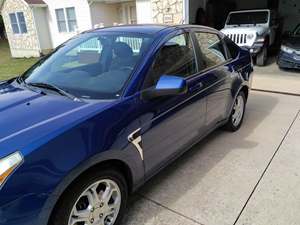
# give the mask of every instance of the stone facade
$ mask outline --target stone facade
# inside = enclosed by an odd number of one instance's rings
[[[181,24],[183,20],[183,0],[151,0],[153,18],[153,22],[155,23],[174,24]]]
[[[34,18],[33,13],[31,9],[27,3],[22,0],[5,0],[2,10],[2,14],[5,26],[10,47],[12,56],[16,58],[23,57],[40,57],[40,48],[37,30],[35,26]],[[10,22],[9,13],[23,12],[25,18],[27,29],[27,33],[23,34],[13,34],[12,27]]]

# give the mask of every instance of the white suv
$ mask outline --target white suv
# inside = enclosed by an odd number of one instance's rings
[[[257,65],[262,66],[266,65],[267,58],[268,48],[274,44],[278,27],[278,20],[277,16],[275,12],[267,9],[261,9],[259,10],[250,10],[238,11],[230,12],[227,18],[224,29],[221,30],[222,32],[235,42],[238,46],[248,48],[253,56],[256,57],[256,61]]]

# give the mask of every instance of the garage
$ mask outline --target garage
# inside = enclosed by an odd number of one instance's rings
[[[273,28],[271,41],[268,42],[268,49],[262,54],[259,64],[257,61],[257,56],[261,49],[254,54],[253,61],[257,63],[253,85],[254,89],[259,89],[263,90],[297,94],[300,95],[300,81],[299,76],[300,54],[300,46],[299,42],[300,34],[300,26],[296,29],[297,26],[300,22],[300,0],[253,0],[251,1],[245,0],[164,0],[137,0],[137,19],[138,23],[150,23],[179,24],[196,24],[210,26],[223,31],[227,16],[231,11],[250,10],[270,10],[270,15],[265,25],[270,29],[269,21]],[[278,58],[282,59],[284,64],[281,69],[277,64]],[[237,23],[232,25],[236,30],[243,26]],[[262,47],[267,39],[263,39],[259,46]],[[250,27],[255,27],[251,24],[242,24]],[[283,43],[285,51],[281,51]],[[255,36],[252,42],[255,43]],[[226,35],[230,37],[230,32]],[[240,15],[235,17],[239,19]],[[299,34],[295,35],[297,30]],[[243,46],[239,42],[238,45]]]
[[[253,87],[255,89],[296,94],[300,94],[299,67],[300,63],[300,35],[298,34],[296,38],[291,39],[291,35],[300,29],[299,23],[300,19],[300,0],[254,0],[250,1],[244,0],[226,0],[222,1],[216,0],[187,0],[184,2],[185,8],[183,17],[187,23],[204,25],[213,27],[223,32],[237,44],[242,47],[248,47],[253,56],[253,60],[256,65]],[[264,33],[270,28],[270,35],[264,38],[256,49],[256,40],[250,44],[246,43],[249,36],[251,35],[255,36],[258,31],[254,27],[261,27],[262,24],[252,24],[248,22],[243,23],[242,19],[250,18],[253,13],[253,20],[258,19],[265,9],[270,10],[269,23],[266,24]],[[244,12],[232,14],[227,20],[229,13],[233,11],[244,11],[254,11],[256,13]],[[254,32],[249,34],[249,30]],[[269,17],[266,14],[265,18]],[[230,25],[230,21],[233,21]]]
[[[206,25],[209,25],[219,30],[223,28],[228,14],[231,11],[243,10],[258,9],[270,9],[278,12],[279,16],[283,21],[283,31],[291,31],[297,25],[300,20],[300,1],[296,0],[254,0],[250,1],[244,0],[241,1],[237,0],[226,0],[222,1],[216,0],[190,0],[186,2],[187,8],[185,17],[188,22],[192,24],[201,24],[201,14],[204,13],[206,17],[208,17]]]

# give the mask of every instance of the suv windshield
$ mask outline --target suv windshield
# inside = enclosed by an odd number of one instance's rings
[[[241,12],[231,13],[229,16],[227,23],[227,25],[234,25],[253,24],[264,24],[268,22],[268,11],[254,11],[252,12]]]
[[[132,72],[137,65],[139,60],[148,47],[152,42],[152,37],[146,35],[130,33],[102,32],[100,33],[89,33],[80,35],[74,38],[55,49],[53,53],[43,58],[23,75],[22,78],[27,84],[49,84],[59,88],[65,92],[80,98],[93,99],[114,99],[120,97],[126,83],[130,78]]]

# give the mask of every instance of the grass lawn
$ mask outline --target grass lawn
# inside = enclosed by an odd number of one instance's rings
[[[21,74],[26,70],[38,60],[37,58],[31,58],[25,59],[27,58],[21,59],[15,59],[11,58],[9,46],[7,42],[2,40],[0,40],[0,80],[2,80],[16,76]]]

